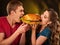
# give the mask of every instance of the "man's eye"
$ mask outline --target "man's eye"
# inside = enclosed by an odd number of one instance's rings
[[[20,10],[20,12],[24,12],[24,10]]]

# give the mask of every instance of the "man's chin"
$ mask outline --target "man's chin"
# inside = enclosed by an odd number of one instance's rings
[[[22,22],[20,21],[22,20],[19,20],[15,22],[19,23]]]

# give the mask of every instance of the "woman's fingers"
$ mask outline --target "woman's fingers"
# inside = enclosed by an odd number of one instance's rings
[[[37,24],[32,24],[31,27],[33,30],[36,30],[37,26]]]

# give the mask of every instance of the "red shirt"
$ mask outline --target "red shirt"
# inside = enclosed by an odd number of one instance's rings
[[[11,36],[16,30],[20,25],[20,23],[17,23],[15,27],[13,28],[11,27],[6,18],[7,17],[0,17],[0,33],[4,33],[5,35],[4,39],[5,39]],[[21,33],[14,41],[11,45],[19,45],[19,40],[20,42]]]

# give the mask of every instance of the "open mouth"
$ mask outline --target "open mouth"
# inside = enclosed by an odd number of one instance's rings
[[[19,19],[22,20],[22,17],[24,16],[20,16]]]
[[[25,16],[21,16],[20,19],[22,22],[30,24],[38,24],[42,21],[40,17],[40,15],[32,14],[26,14]]]
[[[41,22],[42,22],[42,20],[38,20]]]

